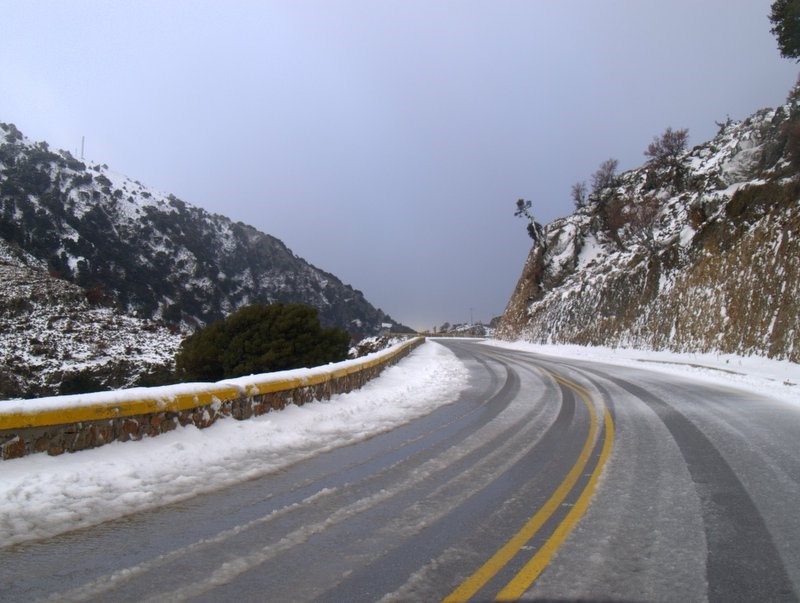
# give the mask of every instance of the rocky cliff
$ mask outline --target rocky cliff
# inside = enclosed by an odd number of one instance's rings
[[[800,95],[796,88],[785,105],[760,111],[740,122],[728,120],[713,140],[681,152],[668,162],[649,161],[641,167],[616,176],[606,186],[594,191],[583,208],[546,226],[540,241],[532,248],[497,331],[500,338],[547,342],[766,355],[800,361]]]

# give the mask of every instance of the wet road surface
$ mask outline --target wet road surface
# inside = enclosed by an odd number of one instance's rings
[[[386,434],[315,457],[280,472],[181,503],[56,537],[0,549],[0,600],[205,601],[321,601],[549,599],[618,600],[797,600],[800,582],[800,409],[780,402],[647,371],[533,355],[465,341],[442,340],[471,370],[470,386],[457,401]]]

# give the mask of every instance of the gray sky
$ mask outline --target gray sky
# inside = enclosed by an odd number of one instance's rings
[[[710,138],[727,115],[739,120],[759,108],[782,103],[797,77],[798,65],[779,56],[767,16],[771,0],[673,0],[387,1],[179,2],[165,1],[2,1],[0,121],[13,122],[28,136],[74,152],[86,136],[86,157],[208,210],[251,224],[283,240],[294,252],[363,291],[369,300],[400,321],[419,328],[470,319],[487,320],[503,311],[530,246],[523,222],[513,216],[516,198],[532,199],[538,220],[546,222],[571,212],[570,184],[589,177],[603,159],[615,157],[623,170],[641,165],[647,143],[667,127],[689,127],[691,145]]]

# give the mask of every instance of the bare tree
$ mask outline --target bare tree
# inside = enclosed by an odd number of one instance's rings
[[[591,176],[592,188],[592,195],[600,198],[600,193],[605,189],[611,188],[616,185],[617,177],[618,160],[612,158],[603,162],[595,173]]]
[[[680,155],[686,148],[688,137],[688,129],[674,130],[669,126],[661,136],[656,136],[643,154],[651,159],[647,162],[652,165],[661,166],[668,166],[675,163]]]
[[[635,187],[629,185],[619,194],[612,196],[600,209],[600,214],[609,235],[621,249],[626,249],[626,241],[640,245],[652,253],[657,252],[655,240],[656,219],[661,207],[655,195],[642,195],[637,193]]]
[[[627,199],[616,195],[610,196],[599,206],[599,215],[602,220],[607,233],[620,249],[624,249],[624,244],[619,232],[626,224],[628,220],[627,209]]]
[[[685,174],[685,170],[680,158],[686,149],[688,138],[688,129],[674,130],[669,126],[661,136],[656,136],[643,154],[648,158],[648,166],[657,171],[664,172],[664,177],[657,179],[664,183],[670,184],[677,190],[681,190]]]
[[[571,190],[571,195],[576,209],[582,208],[586,205],[587,197],[587,186],[585,181],[579,181],[572,185]]]
[[[657,199],[653,196],[645,196],[632,203],[629,207],[629,227],[633,240],[653,254],[657,251],[655,236],[656,217],[660,210],[660,205]]]

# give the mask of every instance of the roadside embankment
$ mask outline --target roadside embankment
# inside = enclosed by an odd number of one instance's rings
[[[202,429],[225,417],[241,420],[283,408],[290,404],[301,405],[313,400],[328,399],[334,394],[350,392],[360,387],[381,373],[383,369],[396,363],[424,342],[424,338],[417,338],[361,358],[309,369],[301,369],[249,376],[212,383],[193,383],[151,388],[137,388],[126,390],[5,402],[0,404],[0,455],[3,460],[21,457],[31,453],[44,452],[54,455],[97,447],[113,441],[135,440],[168,432],[179,426],[193,425]]]

